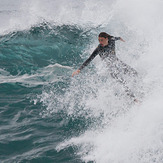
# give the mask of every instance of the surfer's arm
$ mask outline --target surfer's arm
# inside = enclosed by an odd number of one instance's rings
[[[97,56],[98,52],[98,48],[96,48],[89,58],[80,66],[80,68],[73,73],[72,76],[79,74],[82,69],[86,66]]]
[[[79,69],[80,71],[85,67],[97,56],[98,52],[98,48],[96,48],[89,58],[81,65]]]
[[[115,41],[119,40],[125,42],[125,40],[124,40],[120,37],[113,37],[110,39]]]

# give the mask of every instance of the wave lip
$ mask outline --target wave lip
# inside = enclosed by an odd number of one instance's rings
[[[70,0],[67,4],[67,1],[63,0],[59,2],[55,1],[37,1],[33,2],[32,0],[27,1],[23,0],[18,2],[14,2],[6,0],[7,1],[3,1],[3,5],[1,10],[10,12],[10,14],[4,12],[0,14],[1,18],[2,16],[3,24],[0,29],[0,34],[8,33],[14,31],[23,30],[27,30],[36,25],[37,24],[44,22],[50,22],[51,24],[60,25],[76,25],[81,27],[85,27],[87,26],[92,27],[96,27],[106,22],[112,17],[112,9],[114,5],[114,1],[113,0],[105,1],[107,0],[100,1],[96,1],[96,3],[85,1],[80,0],[77,2],[73,1],[75,0]],[[103,13],[101,9],[105,10],[105,16],[103,16]]]

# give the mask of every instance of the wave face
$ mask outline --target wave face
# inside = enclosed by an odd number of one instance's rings
[[[162,106],[163,86],[162,82],[163,78],[162,64],[163,60],[162,51],[163,31],[162,33],[163,23],[162,24],[163,15],[162,8],[163,2],[159,0],[153,2],[136,0],[130,1],[115,0],[90,1],[82,0],[77,1],[71,0],[68,3],[66,0],[54,1],[50,0],[22,1],[0,0],[0,17],[3,22],[0,28],[0,136],[0,162],[70,162],[125,163],[146,163],[163,162],[163,136],[162,127],[163,113]],[[98,56],[78,75],[72,78],[71,75],[89,56],[98,44],[97,36],[101,31],[106,31],[112,35],[122,37],[126,42],[116,41],[116,50],[118,58],[137,70],[140,77],[136,80],[129,77],[125,76],[126,81],[131,90],[141,102],[135,104],[126,94],[123,86],[112,79],[107,68]]]

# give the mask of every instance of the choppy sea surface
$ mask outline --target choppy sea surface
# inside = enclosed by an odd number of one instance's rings
[[[163,103],[162,99],[163,95],[163,54],[162,56],[163,28],[163,2],[159,0],[152,1],[128,0],[108,0],[96,1],[76,0],[62,0],[58,1],[46,0],[27,1],[21,0],[0,0],[0,118],[0,162],[7,163],[27,163],[25,162],[38,163],[84,163],[163,163]],[[122,85],[112,79],[107,68],[98,56],[78,75],[74,77],[70,76],[91,54],[98,44],[98,34],[104,31],[114,36],[123,38],[126,42],[116,41],[116,51],[118,58],[138,71],[139,77],[136,82],[129,77],[125,76],[130,88],[138,98],[139,102],[135,103],[127,96]]]

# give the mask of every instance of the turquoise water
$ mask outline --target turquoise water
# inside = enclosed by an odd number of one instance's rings
[[[49,29],[48,24],[42,24],[25,31],[18,31],[1,36],[0,51],[0,59],[1,63],[0,68],[1,72],[0,99],[1,100],[0,105],[1,109],[0,116],[1,117],[0,124],[1,141],[0,145],[1,161],[8,162],[81,162],[80,158],[74,155],[75,149],[69,147],[68,149],[57,152],[55,148],[56,145],[72,135],[78,135],[82,130],[84,131],[87,127],[88,123],[81,117],[72,119],[62,112],[55,113],[44,117],[41,114],[46,107],[42,106],[42,102],[33,103],[36,96],[41,94],[44,89],[50,89],[55,88],[58,92],[62,94],[60,91],[67,87],[71,79],[72,69],[68,69],[71,67],[79,64],[83,60],[79,57],[85,47],[86,47],[89,40],[87,37],[87,33],[80,29],[74,26],[51,26],[52,29]],[[56,64],[69,67],[67,68],[57,66],[47,69],[44,75],[40,75],[45,67]]]

